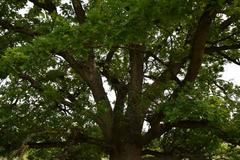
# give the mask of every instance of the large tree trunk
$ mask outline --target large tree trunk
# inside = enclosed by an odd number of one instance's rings
[[[120,146],[117,146],[112,152],[110,156],[110,160],[141,160],[141,150],[142,150],[141,146],[139,146],[131,144],[124,144]]]

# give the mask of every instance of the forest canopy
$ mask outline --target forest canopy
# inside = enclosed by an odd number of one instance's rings
[[[0,151],[0,155],[10,158],[26,156],[30,160],[100,160],[104,158],[111,160],[223,160],[235,160],[240,159],[240,86],[229,81],[223,80],[224,66],[230,63],[240,66],[240,0],[91,0],[87,1],[75,0],[0,0]]]

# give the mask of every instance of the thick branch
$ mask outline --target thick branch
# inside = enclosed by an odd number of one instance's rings
[[[216,45],[221,42],[228,40],[230,40],[234,41],[233,38],[233,36],[240,33],[240,31],[235,31],[237,32],[233,32],[229,35],[227,35],[227,36],[217,40],[209,42],[210,41],[206,42],[213,45]]]
[[[205,48],[205,51],[208,52],[215,52],[227,50],[236,49],[240,49],[240,42],[238,42],[232,45],[225,45],[216,47],[216,46],[209,47]]]
[[[177,75],[180,71],[185,62],[184,58],[183,61],[179,63],[171,62],[170,61],[167,65],[167,68],[160,76],[156,78],[152,84],[144,91],[143,96],[144,97],[148,98],[151,101],[153,101],[158,98],[162,96],[163,96],[163,92],[165,89],[167,85],[166,85],[170,80],[175,81],[180,84],[181,83],[177,77]]]
[[[239,58],[233,58],[224,53],[219,51],[220,52],[216,52],[218,53],[216,54],[221,56],[230,62],[231,62],[237,65],[240,65],[240,61]]]
[[[112,47],[109,51],[104,61],[98,64],[103,68],[101,74],[106,77],[108,81],[115,91],[116,95],[116,99],[113,111],[113,135],[122,134],[118,132],[121,130],[123,118],[124,110],[124,105],[125,101],[128,91],[128,87],[124,82],[120,80],[120,78],[109,70],[113,57],[115,53],[118,48],[116,47]]]
[[[123,86],[122,87],[122,88],[117,89],[116,94],[116,100],[114,108],[114,118],[116,122],[119,122],[117,118],[116,120],[116,117],[123,115],[124,107],[124,105],[126,97],[128,90],[127,86],[125,85]]]
[[[198,72],[199,72],[202,61],[205,45],[212,20],[215,16],[216,15],[216,11],[211,9],[207,9],[203,14],[200,19],[199,22],[197,29],[194,35],[191,52],[190,60],[190,64],[188,68],[187,74],[184,81],[194,81],[197,76]],[[161,75],[160,79],[156,80],[148,90],[147,88],[147,92],[149,99],[154,99],[158,97],[155,91],[161,84],[162,83],[166,82],[166,80],[174,79],[175,81],[177,75],[185,61],[186,61],[186,56],[182,61],[181,63],[170,62],[168,66],[168,69]],[[145,137],[147,142],[148,141],[155,136],[158,136],[172,128],[172,126],[171,125],[167,125],[157,124],[161,121],[156,121],[152,127],[148,132]],[[177,94],[178,90],[174,92],[173,96]],[[156,119],[158,118],[154,117],[152,118]],[[181,83],[180,86],[182,86]]]
[[[137,100],[134,98],[140,98],[135,96],[139,96],[142,90],[143,74],[143,70],[144,56],[143,52],[144,48],[141,46],[136,46],[138,45],[134,46],[138,49],[134,50],[136,49],[130,49],[130,82],[129,87],[130,91],[129,94],[130,100],[132,97],[132,100]],[[142,52],[141,50],[140,48],[142,48]]]
[[[0,19],[0,26],[4,29],[8,29],[8,30],[23,34],[27,35],[31,37],[33,37],[39,35],[40,35],[40,34],[34,31],[27,29],[29,28],[24,27],[11,24],[9,21]]]
[[[103,84],[101,76],[95,63],[93,55],[89,55],[89,60],[85,62],[85,61],[76,60],[71,54],[67,53],[59,53],[59,56],[62,56],[69,64],[75,71],[78,74],[86,81],[92,92],[94,99],[97,104],[99,111],[99,115],[96,119],[96,121],[102,130],[104,134],[105,137],[109,140],[111,139],[112,119],[112,108],[106,93],[103,87]]]
[[[142,87],[143,79],[143,75],[144,55],[144,47],[139,45],[133,45],[133,49],[129,49],[130,59],[130,80],[128,94],[128,107],[126,113],[126,118],[128,122],[134,131],[136,133],[140,133],[142,127],[143,117],[143,109],[141,105]]]
[[[199,72],[202,62],[204,51],[205,46],[208,36],[208,34],[212,21],[216,14],[216,10],[207,8],[207,9],[203,14],[200,19],[199,22],[197,29],[194,35],[191,52],[190,57],[190,64],[189,64],[186,76],[184,80],[184,82],[189,81],[191,81],[190,82],[195,80]]]
[[[115,52],[116,52],[117,48],[116,47],[112,47],[109,51],[104,61],[99,63],[98,65],[102,68],[103,68],[101,74],[106,77],[108,81],[115,90],[121,90],[123,88],[125,89],[126,88],[126,84],[123,82],[121,82],[119,78],[115,75],[113,74],[115,73],[110,73],[109,67],[110,67],[112,60],[113,57]]]
[[[154,139],[159,137],[165,133],[172,129],[172,126],[168,125],[166,125],[158,123],[154,123],[149,130],[144,136],[143,134],[143,144],[147,144],[153,140]]]
[[[239,147],[240,143],[240,138],[239,137],[237,138],[231,137],[225,132],[218,131],[217,133],[216,131],[217,136],[224,141],[233,145],[238,145]]]
[[[240,140],[239,137],[232,137],[226,132],[220,128],[215,124],[212,124],[210,121],[206,120],[198,120],[200,121],[194,120],[184,120],[186,121],[181,121],[170,123],[161,124],[159,123],[158,122],[157,126],[155,122],[155,126],[151,126],[151,132],[147,132],[143,137],[144,144],[147,144],[152,140],[159,137],[170,130],[174,127],[181,128],[191,128],[189,129],[203,128],[211,130],[217,137],[228,143],[235,144],[233,145],[238,145],[240,144]],[[230,131],[233,132],[235,131]]]
[[[86,18],[85,12],[81,3],[81,0],[72,0],[72,2],[74,9],[77,19],[80,24],[84,23]]]
[[[239,137],[233,137],[229,136],[229,134],[217,126],[206,120],[196,121],[186,120],[188,121],[181,121],[169,124],[166,124],[173,127],[184,128],[193,128],[191,129],[198,128],[203,128],[212,130],[215,134],[217,136],[224,141],[235,145],[239,145],[240,144],[240,140]],[[235,131],[230,131],[233,132]]]
[[[210,121],[205,120],[195,121],[191,120],[187,120],[185,121],[181,121],[173,123],[165,124],[170,126],[172,127],[187,128],[206,128],[211,126],[209,122]]]
[[[111,73],[109,73],[108,66],[111,60],[108,58],[113,56],[113,52],[109,52],[105,61],[107,63],[104,63],[103,70],[101,73],[102,75],[106,77],[108,81],[114,89],[116,94],[116,101],[114,106],[113,115],[113,124],[114,122],[113,126],[115,126],[115,130],[119,130],[116,128],[118,124],[116,123],[121,123],[121,121],[123,114],[124,105],[128,90],[128,87],[124,82],[120,81],[118,77]]]
[[[28,0],[31,2],[35,5],[43,9],[48,11],[50,13],[58,11],[57,10],[55,5],[52,0],[45,0],[41,1],[37,0]]]
[[[229,46],[223,46],[217,47],[211,46],[213,47],[207,47],[205,50],[207,54],[212,55],[217,55],[222,57],[231,62],[235,64],[240,65],[240,61],[239,58],[233,58],[222,51],[234,49],[240,49],[240,43],[236,43],[238,44],[234,44]]]
[[[180,121],[172,123],[165,123],[160,124],[159,122],[161,118],[162,119],[161,117],[163,117],[163,114],[159,114],[157,118],[157,116],[154,116],[155,119],[151,120],[150,125],[151,123],[151,127],[150,129],[143,137],[143,143],[146,144],[147,144],[152,140],[158,137],[172,129],[173,127],[184,128],[206,128],[210,126],[209,122],[205,120],[197,121],[193,121],[189,120],[185,121]]]
[[[18,76],[22,79],[30,83],[31,87],[35,89],[41,94],[43,94],[44,90],[40,83],[36,80],[32,78],[32,77],[28,75],[23,73],[19,73]],[[60,106],[59,104],[62,104],[69,107],[72,107],[74,101],[72,101],[70,102],[65,100],[67,97],[70,100],[75,100],[75,97],[72,97],[72,96],[69,92],[66,97],[63,96],[60,101],[56,100],[53,101],[56,103],[57,108],[61,108],[59,109],[65,112],[69,112],[61,107]],[[62,92],[61,91],[62,90],[58,90],[58,91]],[[71,98],[71,99],[69,98],[70,96]],[[64,92],[66,91],[62,91],[63,92]]]

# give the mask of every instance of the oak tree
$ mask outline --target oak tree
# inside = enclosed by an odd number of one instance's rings
[[[223,80],[221,76],[224,71],[224,66],[230,62],[240,66],[240,4],[238,0],[99,0],[82,1],[78,0],[66,1],[62,0],[0,0],[0,75],[1,79],[0,100],[0,151],[1,155],[12,157],[28,155],[28,159],[84,159],[88,160],[106,158],[113,160],[137,160],[144,159],[148,160],[215,159],[240,159],[240,109],[239,104],[240,88],[231,82]]]

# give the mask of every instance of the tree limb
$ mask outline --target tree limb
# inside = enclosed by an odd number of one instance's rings
[[[144,53],[145,48],[143,46],[137,45],[130,45],[135,49],[129,49],[130,63],[130,78],[128,94],[128,107],[126,113],[126,119],[131,127],[133,132],[135,132],[131,134],[140,133],[141,133],[142,126],[143,120],[143,109],[141,105],[142,88],[143,82],[143,77]]]
[[[50,13],[57,12],[56,6],[55,5],[52,0],[45,0],[41,1],[37,0],[28,0],[31,2],[35,5],[38,6],[38,7],[48,11]]]
[[[150,121],[151,127],[147,133],[143,136],[143,143],[146,144],[147,144],[152,140],[171,130],[173,127],[184,128],[206,128],[210,126],[209,122],[205,120],[195,121],[192,120],[180,121],[172,123],[159,123],[160,119],[163,119],[158,117],[164,117],[163,113],[162,112],[159,116],[155,115],[154,118],[157,118],[152,121]]]
[[[166,125],[158,123],[154,123],[146,134],[144,134],[142,140],[143,144],[147,144],[153,140],[154,139],[159,137],[165,133],[171,130],[172,128],[172,126],[168,125]]]
[[[29,37],[34,37],[40,35],[39,33],[34,31],[30,30],[29,29],[24,27],[11,24],[10,22],[6,20],[0,19],[0,25],[3,29],[7,29],[11,31],[12,31],[26,35],[31,36]]]
[[[216,46],[208,47],[205,49],[206,53],[206,54],[211,55],[216,55],[220,56],[224,58],[230,62],[231,62],[237,65],[240,65],[240,61],[239,58],[233,58],[222,51],[234,49],[240,49],[240,43],[236,43],[238,44],[235,44],[227,46],[226,45],[224,46],[214,47]]]
[[[48,148],[63,148],[65,147],[67,143],[65,142],[55,142],[48,141],[44,142],[39,142],[41,143],[33,142],[29,142],[25,144],[28,145],[29,148],[37,149]]]
[[[151,128],[150,130],[152,130],[151,132],[147,132],[143,137],[144,142],[147,142],[143,144],[147,144],[150,141],[158,137],[159,137],[166,132],[170,131],[173,127],[182,128],[191,128],[189,129],[203,128],[211,130],[217,137],[228,143],[230,143],[236,145],[240,145],[240,137],[231,137],[228,132],[226,132],[214,124],[207,120],[182,120],[184,121],[179,121],[171,123],[159,124],[159,123]]]
[[[104,89],[103,86],[102,78],[95,63],[93,55],[89,55],[89,59],[87,61],[83,61],[77,60],[71,54],[67,53],[58,53],[58,55],[64,58],[75,71],[78,74],[85,80],[92,92],[95,102],[100,106],[96,108],[103,107],[99,110],[104,110],[104,113],[100,113],[101,117],[97,116],[96,120],[101,129],[102,129],[103,133],[107,140],[111,140],[112,123],[113,119],[112,118],[112,110],[110,102]]]
[[[72,0],[72,2],[76,16],[77,19],[79,23],[80,24],[84,23],[86,18],[85,12],[81,3],[81,0]]]
[[[43,94],[44,90],[40,83],[36,80],[34,79],[30,76],[24,73],[19,73],[18,76],[22,79],[30,83],[31,87],[35,89],[41,94]],[[60,104],[70,107],[72,107],[74,101],[68,102],[70,101],[65,100],[65,97],[63,96],[60,101],[54,100],[54,101],[56,104],[57,108],[58,108],[62,111],[67,112],[69,115],[69,111],[61,107]],[[69,97],[73,98],[69,92],[66,97],[69,98]],[[58,91],[60,91],[59,89]]]
[[[233,32],[229,35],[220,39],[210,42],[206,42],[213,45],[217,45],[217,43],[222,42],[226,40],[233,40],[234,41],[232,38],[233,36],[240,33],[240,31],[237,31]],[[206,48],[205,47],[205,49],[206,49]]]
[[[40,92],[43,92],[43,88],[41,87],[39,83],[30,76],[24,73],[19,73],[18,76],[22,79],[29,82],[31,86],[32,87]]]
[[[220,24],[220,29],[223,30],[230,26],[230,25],[236,21],[239,17],[238,15],[232,15],[232,16],[224,21]]]
[[[193,121],[195,120],[188,120],[184,121],[180,121],[172,123],[167,124],[165,124],[170,126],[172,127],[187,128],[206,128],[211,126],[209,121],[205,120]]]
[[[206,47],[205,50],[207,52],[215,52],[227,50],[234,49],[240,49],[240,42],[236,42],[235,44],[231,45],[226,45],[215,47],[217,46]]]
[[[68,140],[63,142],[64,141],[52,141],[36,142],[32,141],[32,138],[36,138],[36,136],[46,134],[44,133],[49,134],[48,132],[41,132],[36,134],[32,134],[25,140],[23,145],[28,145],[30,149],[31,148],[36,148],[34,149],[43,148],[65,148],[66,146],[77,145],[84,143],[91,144],[104,147],[107,148],[111,148],[111,146],[105,143],[103,140],[88,136],[82,132],[78,129],[77,128],[73,128],[72,130],[71,128],[71,133]],[[54,132],[49,132],[52,134],[58,134],[60,133]],[[64,133],[63,131],[63,134],[65,134],[68,132]]]
[[[185,77],[184,82],[190,81],[191,82],[195,80],[199,72],[202,62],[204,51],[205,46],[208,36],[208,34],[212,21],[214,18],[217,12],[216,9],[213,9],[208,7],[204,13],[202,15],[199,21],[196,32],[195,32],[192,45],[190,57],[190,63],[188,67],[187,73]]]

